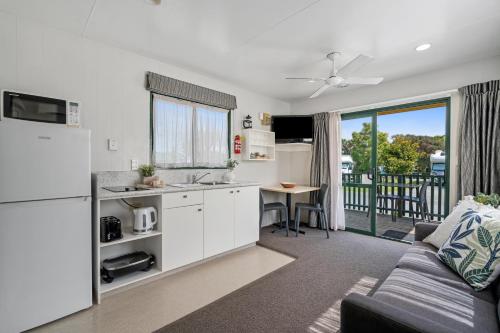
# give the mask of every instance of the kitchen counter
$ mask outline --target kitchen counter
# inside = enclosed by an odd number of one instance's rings
[[[101,188],[96,189],[96,193],[94,193],[94,198],[101,200],[121,199],[124,198],[139,197],[159,195],[166,193],[184,192],[191,191],[199,191],[216,189],[229,188],[243,187],[252,186],[258,186],[262,185],[258,182],[252,181],[237,181],[237,182],[229,184],[205,185],[201,185],[193,187],[181,187],[167,186],[163,188],[154,188],[146,190],[141,191],[121,192],[114,192]]]

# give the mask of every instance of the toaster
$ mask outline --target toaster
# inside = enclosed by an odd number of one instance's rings
[[[122,226],[121,221],[117,218],[113,216],[100,217],[100,242],[108,242],[119,239],[123,238],[122,231]]]

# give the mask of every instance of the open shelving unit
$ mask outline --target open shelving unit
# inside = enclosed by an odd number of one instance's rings
[[[245,138],[243,146],[243,153],[242,157],[244,160],[259,161],[275,161],[275,133],[270,131],[261,130],[253,129],[247,129],[242,131]]]
[[[93,247],[94,265],[93,269],[94,291],[94,297],[97,303],[100,303],[101,297],[106,293],[111,291],[157,275],[162,273],[162,227],[160,222],[155,225],[153,232],[146,234],[134,234],[132,231],[132,225],[134,217],[131,208],[124,203],[119,199],[99,199],[94,202],[93,211],[93,223],[94,240]],[[137,251],[142,251],[155,256],[155,264],[147,271],[140,271],[131,273],[124,276],[115,278],[111,283],[104,282],[101,277],[101,264],[103,260],[130,253]],[[109,242],[100,242],[100,218],[106,216],[116,216],[122,223],[122,228],[123,238]],[[160,195],[143,196],[127,198],[127,202],[136,206],[152,206],[157,209],[158,217],[158,222],[161,221],[162,207],[162,196]]]

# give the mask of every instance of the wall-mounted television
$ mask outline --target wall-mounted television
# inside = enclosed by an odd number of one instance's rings
[[[276,143],[289,143],[298,142],[311,143],[313,139],[313,119],[312,115],[301,115],[299,116],[272,116],[271,125],[271,130],[275,132],[275,137]]]

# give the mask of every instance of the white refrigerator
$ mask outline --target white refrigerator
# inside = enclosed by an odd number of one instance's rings
[[[0,123],[0,332],[20,332],[43,324],[92,306],[91,193],[90,164],[90,131],[66,126],[4,118]]]

